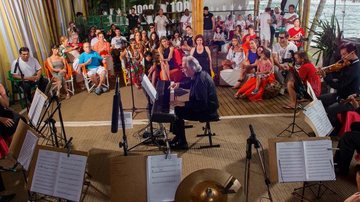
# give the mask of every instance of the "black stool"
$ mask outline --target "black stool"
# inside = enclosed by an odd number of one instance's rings
[[[219,147],[221,146],[218,144],[213,144],[212,140],[212,136],[215,136],[216,134],[211,132],[210,122],[216,122],[220,120],[218,116],[215,117],[212,117],[208,119],[204,120],[200,120],[201,123],[206,123],[205,127],[203,127],[203,129],[204,133],[202,134],[197,135],[197,137],[203,137],[208,136],[209,140],[209,145],[204,146],[200,146],[200,149],[206,148]]]

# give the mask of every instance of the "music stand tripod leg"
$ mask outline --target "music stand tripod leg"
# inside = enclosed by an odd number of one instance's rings
[[[245,192],[246,202],[250,201],[248,197],[249,193],[250,171],[250,167],[252,155],[252,148],[253,144],[257,152],[259,160],[260,160],[261,168],[263,173],[264,181],[266,185],[269,199],[271,202],[273,201],[272,196],[270,190],[270,181],[267,175],[263,157],[265,156],[261,155],[261,152],[264,152],[261,146],[261,150],[260,152],[260,143],[257,139],[254,133],[253,132],[251,124],[250,126],[251,134],[249,138],[247,139],[246,152],[245,174],[245,182],[244,184],[245,188]]]

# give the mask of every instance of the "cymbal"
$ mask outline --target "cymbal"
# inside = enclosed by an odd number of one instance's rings
[[[192,173],[184,179],[182,181],[178,187],[175,196],[175,201],[178,202],[226,202],[231,201],[235,198],[239,199],[241,185],[239,181],[227,172],[216,169],[202,169]]]

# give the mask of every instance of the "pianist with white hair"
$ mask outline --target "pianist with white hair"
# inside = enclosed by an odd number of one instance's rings
[[[184,120],[189,120],[198,121],[206,119],[210,119],[213,117],[218,117],[217,110],[219,106],[216,91],[215,85],[211,77],[207,72],[203,71],[197,59],[192,56],[183,57],[182,64],[182,70],[186,77],[190,78],[183,82],[178,83],[174,83],[171,87],[175,88],[179,88],[190,89],[189,101],[183,102],[175,101],[171,104],[175,106],[175,113],[177,117],[175,121],[172,125],[172,132],[176,135],[174,139],[170,142],[170,146],[174,149],[188,149],[188,145],[186,140],[185,133]]]

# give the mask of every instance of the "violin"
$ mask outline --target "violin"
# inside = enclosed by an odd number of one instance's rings
[[[324,67],[322,67],[318,72],[317,70],[317,74],[321,74],[321,72],[329,73],[336,72],[337,72],[346,67],[350,65],[352,63],[348,60],[343,60],[345,59],[353,53],[356,51],[353,51],[351,52],[342,59],[331,65]]]

